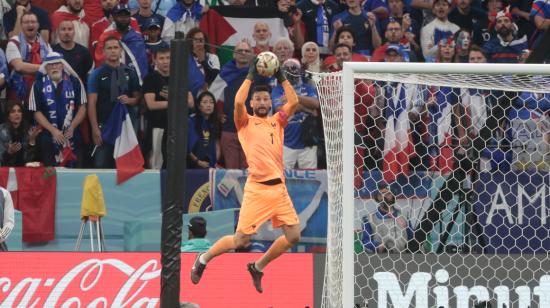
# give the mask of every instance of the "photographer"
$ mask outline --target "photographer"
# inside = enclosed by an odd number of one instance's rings
[[[407,248],[407,244],[413,235],[412,227],[407,219],[402,215],[401,211],[395,208],[395,197],[387,184],[383,183],[378,185],[379,192],[374,198],[379,204],[376,212],[371,213],[363,218],[363,235],[362,240],[365,251],[369,252],[384,253],[384,252],[395,253],[404,252]]]

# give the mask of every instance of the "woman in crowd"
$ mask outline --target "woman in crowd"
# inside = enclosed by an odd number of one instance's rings
[[[23,107],[21,103],[17,101],[13,101],[9,103],[6,111],[7,117],[6,121],[0,125],[0,161],[1,166],[24,166],[27,162],[36,161],[36,140],[42,129],[41,127],[35,128],[29,128],[23,117]]]
[[[207,52],[208,36],[199,28],[192,28],[187,34],[186,39],[191,40],[192,44],[192,52],[195,58],[198,68],[203,73],[205,82],[210,86],[219,73],[220,71],[220,62],[218,56],[214,54]]]
[[[301,61],[303,70],[313,72],[321,72],[321,65],[320,54],[318,45],[314,42],[309,41],[303,44],[301,52],[302,56]]]
[[[197,112],[189,118],[188,131],[188,168],[197,169],[215,167],[221,153],[219,141],[219,134],[220,132],[217,115],[215,111],[215,104],[216,100],[214,96],[211,92],[206,91],[201,93],[196,101],[196,108]]]
[[[469,63],[469,53],[472,41],[470,32],[463,29],[455,33],[454,38],[455,43],[456,41],[455,52],[455,62],[460,63]]]

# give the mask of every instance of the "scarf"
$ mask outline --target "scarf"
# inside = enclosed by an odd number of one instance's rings
[[[27,63],[37,64],[41,64],[42,61],[46,56],[49,50],[48,44],[44,41],[40,35],[37,35],[37,39],[32,45],[31,43],[31,49],[22,31],[18,36],[19,41],[11,40],[13,42],[19,47],[20,53],[23,61]],[[15,90],[17,97],[21,99],[26,98],[34,80],[34,75],[23,75],[13,70],[10,77],[10,87]]]
[[[118,102],[118,97],[124,94],[128,89],[128,81],[126,77],[126,66],[121,64],[117,67],[112,69],[111,73],[110,86],[110,102]]]
[[[175,23],[179,21],[185,23],[187,20],[187,18],[192,18],[196,21],[199,21],[201,17],[203,6],[198,2],[200,1],[195,1],[191,7],[186,7],[183,3],[178,1],[176,5],[171,8],[165,16]]]
[[[61,83],[62,88],[60,102],[56,97],[56,88],[54,83],[47,74],[42,77],[44,97],[48,103],[48,114],[46,115],[49,121],[54,127],[59,129],[63,132],[67,131],[71,124],[73,119],[73,115],[75,108],[75,97],[74,88],[70,77],[67,73],[63,73],[63,77]],[[62,145],[54,143],[55,149],[55,155],[56,163],[62,166],[68,165],[74,165],[76,158],[74,154],[74,146],[73,138],[69,139],[66,144]],[[60,104],[58,108],[58,103]]]
[[[318,5],[317,7],[316,26],[316,41],[319,46],[323,46],[327,47],[328,45],[328,21],[326,15],[325,16],[323,5]]]

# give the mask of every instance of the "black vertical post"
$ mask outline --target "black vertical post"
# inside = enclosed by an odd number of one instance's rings
[[[165,198],[166,202],[162,208],[161,255],[162,270],[161,275],[161,290],[160,303],[162,308],[170,308],[179,307],[181,261],[180,256],[183,222],[182,217],[184,197],[187,143],[188,108],[187,104],[188,82],[188,61],[190,49],[190,44],[184,40],[184,34],[177,31],[175,38],[171,43],[171,55],[169,89],[168,110],[167,141],[167,161]]]

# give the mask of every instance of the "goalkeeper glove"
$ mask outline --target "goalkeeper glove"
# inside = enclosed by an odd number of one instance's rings
[[[280,66],[275,73],[274,74],[274,75],[276,78],[279,85],[283,85],[281,84],[287,79],[284,73],[281,69]]]
[[[256,67],[258,60],[258,58],[256,57],[254,57],[249,67],[248,73],[246,79],[253,81],[255,76],[257,72],[257,68]]]

